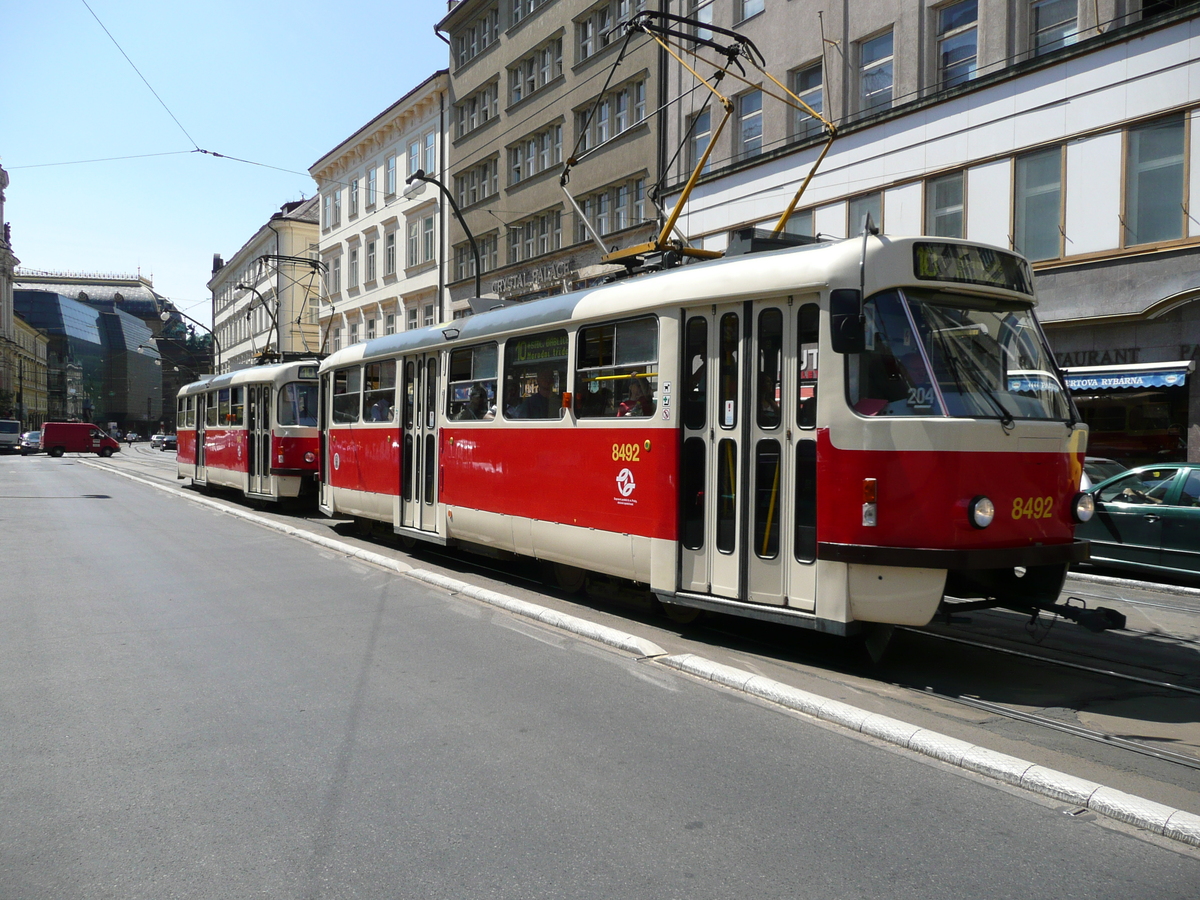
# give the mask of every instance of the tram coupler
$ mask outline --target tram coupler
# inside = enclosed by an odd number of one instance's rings
[[[1126,625],[1126,616],[1117,611],[1106,607],[1087,608],[1066,603],[1033,603],[1033,617],[1035,621],[1041,611],[1051,612],[1070,620],[1092,632],[1097,633],[1112,629],[1123,630]]]

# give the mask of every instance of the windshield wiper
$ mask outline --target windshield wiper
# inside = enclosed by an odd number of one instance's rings
[[[956,382],[960,389],[965,389],[969,383],[974,384],[998,412],[1001,426],[1007,433],[1015,426],[1015,420],[986,382],[986,373],[971,359],[970,370],[977,374],[969,378],[960,376],[965,376],[965,367],[959,360],[947,341],[939,337],[942,347],[943,356],[947,361],[953,371]]]

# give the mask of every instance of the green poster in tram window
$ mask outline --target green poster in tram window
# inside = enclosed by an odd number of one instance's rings
[[[541,335],[521,340],[516,342],[515,362],[528,363],[561,360],[565,360],[568,348],[568,340],[565,331],[549,335]]]

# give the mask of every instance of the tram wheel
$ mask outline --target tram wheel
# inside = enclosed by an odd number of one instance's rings
[[[401,534],[399,537],[399,541],[402,548],[406,551],[410,552],[416,549],[419,541],[415,538],[405,534]]]
[[[692,607],[688,607],[675,604],[662,602],[661,604],[664,615],[671,621],[677,624],[686,625],[695,621],[701,615],[702,610]]]
[[[896,626],[889,624],[873,623],[864,627],[862,638],[862,645],[873,664],[879,665],[885,656]]]

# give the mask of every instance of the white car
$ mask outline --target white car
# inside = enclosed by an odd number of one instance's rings
[[[150,445],[152,449],[162,449],[162,446],[168,436],[164,434],[156,434],[150,437]]]

